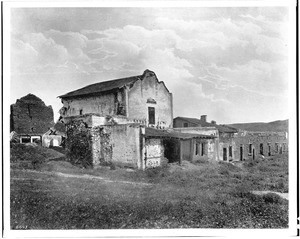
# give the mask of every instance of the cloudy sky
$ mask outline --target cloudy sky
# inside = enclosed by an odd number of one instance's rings
[[[174,105],[174,116],[199,117],[204,114],[208,115],[208,120],[215,120],[219,123],[270,121],[288,118],[288,27],[289,21],[288,8],[280,7],[261,7],[223,8],[35,8],[11,9],[11,103],[31,92],[53,107],[56,121],[58,117],[58,111],[62,106],[57,96],[90,84],[106,80],[142,74],[145,69],[153,70],[160,81],[164,81],[169,90],[173,93]]]

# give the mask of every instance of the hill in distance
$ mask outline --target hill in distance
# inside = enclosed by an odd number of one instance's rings
[[[228,124],[228,126],[247,131],[266,132],[266,131],[277,132],[288,132],[288,120],[277,120],[279,121],[275,121],[266,123],[261,122],[249,123],[242,123]]]

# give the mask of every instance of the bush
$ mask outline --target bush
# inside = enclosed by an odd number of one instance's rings
[[[267,203],[277,204],[281,202],[282,200],[280,196],[274,193],[268,193],[262,196],[263,200]]]
[[[81,122],[73,122],[68,126],[66,142],[67,153],[67,157],[69,161],[69,162],[75,165],[79,165],[85,167],[85,168],[94,166],[93,165],[92,150],[91,135],[89,131],[85,125]]]

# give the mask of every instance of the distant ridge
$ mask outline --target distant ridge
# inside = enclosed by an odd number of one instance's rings
[[[249,123],[242,123],[228,124],[228,126],[234,127],[241,130],[251,131],[260,132],[268,131],[279,132],[288,132],[288,120],[279,120],[275,121],[266,123],[261,122]]]

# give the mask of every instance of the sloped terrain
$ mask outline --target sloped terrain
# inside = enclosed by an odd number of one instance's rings
[[[18,167],[23,168],[35,168],[40,166],[45,162],[49,161],[50,160],[61,160],[65,158],[65,155],[57,151],[50,148],[46,148],[36,144],[29,144],[11,143],[10,148],[10,159],[11,167],[18,168]]]
[[[229,124],[227,125],[241,130],[260,132],[264,132],[268,131],[275,132],[288,132],[288,120],[277,120],[279,121],[275,121],[267,123],[260,122],[252,123],[241,123]]]
[[[288,161],[287,154],[262,160],[250,161],[236,165],[228,163],[200,161],[193,163],[184,161],[182,166],[170,164],[162,168],[149,169],[145,171],[135,171],[119,168],[112,170],[108,167],[89,169],[78,168],[65,161],[49,161],[42,163],[38,169],[27,169],[11,168],[11,229],[90,229],[143,228],[288,228],[288,201],[273,193],[261,195],[256,195],[251,192],[266,190],[288,193]]]

